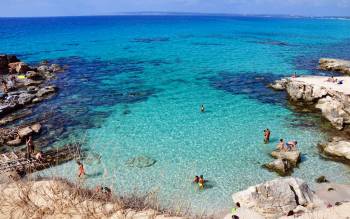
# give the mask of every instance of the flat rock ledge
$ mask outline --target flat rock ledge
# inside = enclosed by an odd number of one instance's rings
[[[349,163],[350,165],[350,140],[346,140],[337,138],[334,138],[334,139],[328,142],[323,144],[319,144],[319,147],[321,151],[326,157],[336,160],[341,161],[345,163]]]
[[[288,176],[292,173],[294,168],[297,167],[298,164],[301,160],[301,153],[298,151],[276,151],[278,150],[271,152],[271,156],[277,160],[273,161],[263,165],[263,167],[271,171],[275,171],[277,173],[281,176]]]
[[[320,69],[328,71],[337,71],[346,74],[350,74],[350,61],[348,60],[337,59],[327,58],[323,58],[319,60],[319,63]]]
[[[278,90],[284,90],[288,93],[289,97],[292,102],[301,103],[309,105],[314,105],[316,108],[321,110],[322,114],[336,129],[341,130],[346,126],[350,124],[350,77],[334,77],[339,81],[343,81],[343,84],[332,83],[327,81],[328,77],[320,76],[304,76],[306,77],[288,78],[283,78],[285,79],[275,81],[275,83],[270,85],[271,88]]]
[[[242,208],[247,208],[256,212],[265,218],[277,218],[287,214],[288,212],[292,210],[296,211],[302,208],[306,211],[310,211],[322,205],[322,201],[315,195],[304,181],[297,178],[289,177],[287,178],[280,178],[250,187],[243,191],[238,192],[232,195],[234,203],[239,202]]]

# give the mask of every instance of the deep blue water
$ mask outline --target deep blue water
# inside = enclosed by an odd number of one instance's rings
[[[285,94],[267,89],[266,85],[275,79],[295,73],[302,74],[329,74],[316,69],[320,57],[332,57],[350,59],[350,20],[239,17],[189,16],[108,16],[104,17],[84,17],[0,19],[0,52],[17,54],[24,61],[34,64],[44,59],[70,67],[55,80],[60,93],[52,99],[33,108],[33,114],[22,122],[30,120],[45,120],[44,131],[52,136],[41,142],[42,146],[81,140],[92,154],[101,155],[101,162],[89,162],[85,164],[88,173],[94,176],[86,179],[87,185],[102,184],[110,186],[118,193],[127,193],[137,188],[143,191],[156,190],[163,202],[172,205],[180,200],[198,212],[204,209],[216,212],[228,209],[232,202],[230,195],[234,192],[260,182],[276,177],[276,175],[261,168],[262,164],[271,160],[268,154],[274,147],[279,138],[297,139],[304,154],[304,161],[293,174],[310,182],[322,174],[335,181],[348,181],[350,176],[343,173],[350,170],[344,165],[320,159],[315,145],[327,136],[320,131],[320,118],[310,115],[302,116],[292,111],[287,103]],[[126,167],[125,160],[140,155],[146,155],[158,160],[154,166],[142,169]],[[198,193],[191,184],[192,176],[202,174],[211,182],[212,188]],[[75,163],[71,163],[51,169],[47,173],[75,178]],[[262,132],[267,126],[272,130],[272,144],[262,145]],[[200,104],[205,104],[206,113],[199,113]]]

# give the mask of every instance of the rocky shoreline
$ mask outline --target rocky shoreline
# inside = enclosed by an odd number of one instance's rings
[[[303,76],[299,77],[290,77],[275,81],[270,87],[278,91],[286,91],[291,102],[297,105],[303,105],[308,107],[312,107],[320,111],[323,117],[328,120],[335,130],[333,138],[327,142],[321,143],[318,146],[322,155],[328,159],[339,161],[346,163],[350,163],[350,139],[347,134],[349,129],[350,121],[350,77],[348,76],[337,77],[315,76]],[[339,71],[346,74],[349,73],[350,65],[350,61],[335,59],[320,59],[320,68],[323,69],[333,71]]]
[[[41,125],[38,121],[28,124],[12,125],[19,120],[27,117],[32,114],[31,108],[43,101],[52,97],[57,93],[58,89],[51,81],[56,78],[56,73],[64,71],[62,67],[57,64],[50,64],[46,61],[44,61],[35,66],[31,66],[21,61],[14,55],[4,55],[0,55],[0,76],[2,77],[0,99],[0,146],[18,146],[24,143],[25,138],[31,135],[40,135]]]

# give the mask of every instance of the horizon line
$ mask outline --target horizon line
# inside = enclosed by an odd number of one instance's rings
[[[139,12],[118,12],[102,14],[97,14],[75,15],[65,15],[43,16],[3,16],[5,17],[0,16],[0,20],[2,18],[53,18],[76,17],[96,17],[119,16],[224,16],[231,17],[235,16],[246,17],[268,17],[291,18],[349,18],[350,20],[350,15],[345,16],[333,15],[322,16],[310,15],[304,15],[282,14],[254,14],[232,13],[225,13],[203,12],[176,12],[154,11],[141,11]]]

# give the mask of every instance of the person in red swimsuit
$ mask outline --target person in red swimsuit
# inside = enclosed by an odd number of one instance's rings
[[[265,129],[267,130],[264,130],[264,143],[267,144],[269,143],[270,135],[271,135],[271,131],[269,129]]]

